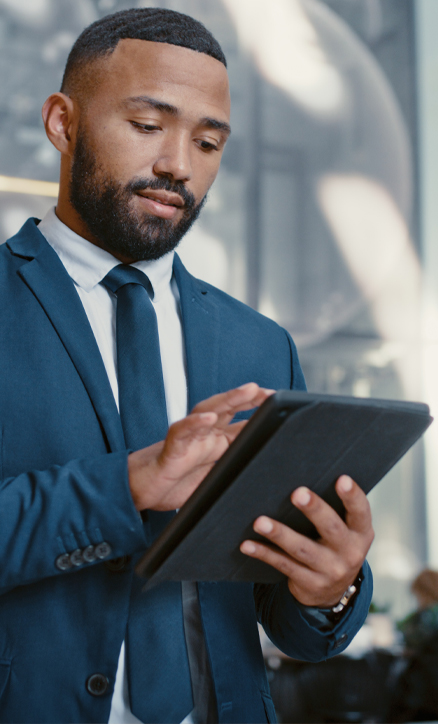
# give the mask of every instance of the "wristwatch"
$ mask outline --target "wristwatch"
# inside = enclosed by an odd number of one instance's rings
[[[347,589],[342,596],[339,602],[333,607],[326,609],[321,609],[330,623],[335,624],[341,619],[347,606],[351,605],[352,600],[356,597],[360,589],[364,576],[361,568],[354,582]]]

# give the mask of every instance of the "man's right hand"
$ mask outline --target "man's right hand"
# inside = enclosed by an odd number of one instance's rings
[[[170,426],[165,440],[130,454],[128,458],[129,486],[137,510],[149,509],[161,511],[173,510],[180,507],[184,504],[246,424],[246,420],[229,424],[237,412],[259,407],[274,391],[263,389],[254,383],[249,383],[238,388],[214,396],[199,403],[188,416]]]

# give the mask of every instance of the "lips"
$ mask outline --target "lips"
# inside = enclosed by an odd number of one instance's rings
[[[178,194],[161,190],[153,190],[145,189],[136,193],[144,210],[151,215],[164,219],[171,220],[175,218],[178,213],[178,210],[184,207],[184,201]]]
[[[183,207],[185,205],[183,200],[178,194],[161,190],[152,190],[146,189],[139,192],[138,191],[138,195],[142,196],[143,198],[147,198],[160,204],[167,206],[173,206],[179,208]]]

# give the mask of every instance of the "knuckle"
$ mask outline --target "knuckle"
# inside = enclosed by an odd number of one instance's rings
[[[313,587],[316,595],[321,598],[323,597],[327,589],[327,585],[325,580],[321,577],[314,581]]]
[[[335,562],[332,567],[331,572],[332,570],[332,578],[337,581],[339,581],[346,577],[349,568],[342,562]]]
[[[358,568],[363,564],[364,554],[362,542],[363,541],[355,540],[352,543],[350,540],[350,544],[346,549],[344,557],[346,567],[350,569]]]
[[[279,557],[281,558],[278,560],[278,564],[277,566],[279,571],[284,574],[284,575],[289,576],[290,572],[290,567],[289,563],[287,559],[283,557]]]
[[[366,555],[371,547],[372,544],[374,539],[374,532],[371,532],[373,533],[367,535],[364,541],[363,552],[363,557],[364,559]]]
[[[361,560],[362,554],[356,547],[353,548],[353,547],[348,550],[346,557],[346,562],[349,567],[353,567]]]
[[[354,555],[350,555],[348,559],[347,560],[346,572],[359,570],[363,563],[363,557],[361,553],[358,552]]]
[[[297,547],[295,555],[301,560],[305,560],[309,559],[309,551],[306,545],[302,544]]]
[[[331,537],[339,537],[343,529],[343,525],[341,519],[332,517],[327,522],[325,528],[327,534]]]

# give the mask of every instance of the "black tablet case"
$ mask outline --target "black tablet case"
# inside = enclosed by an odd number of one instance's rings
[[[290,503],[290,495],[295,488],[305,485],[317,493],[343,516],[344,508],[333,486],[340,474],[349,474],[367,494],[423,433],[432,421],[427,405],[422,404],[281,391],[265,402],[199,487],[150,548],[135,569],[138,574],[149,579],[146,589],[164,580],[277,582],[284,576],[271,567],[240,552],[239,546],[246,538],[261,539],[251,528],[255,519],[263,514],[283,522],[298,531],[312,537],[317,536],[316,530],[303,514]]]

